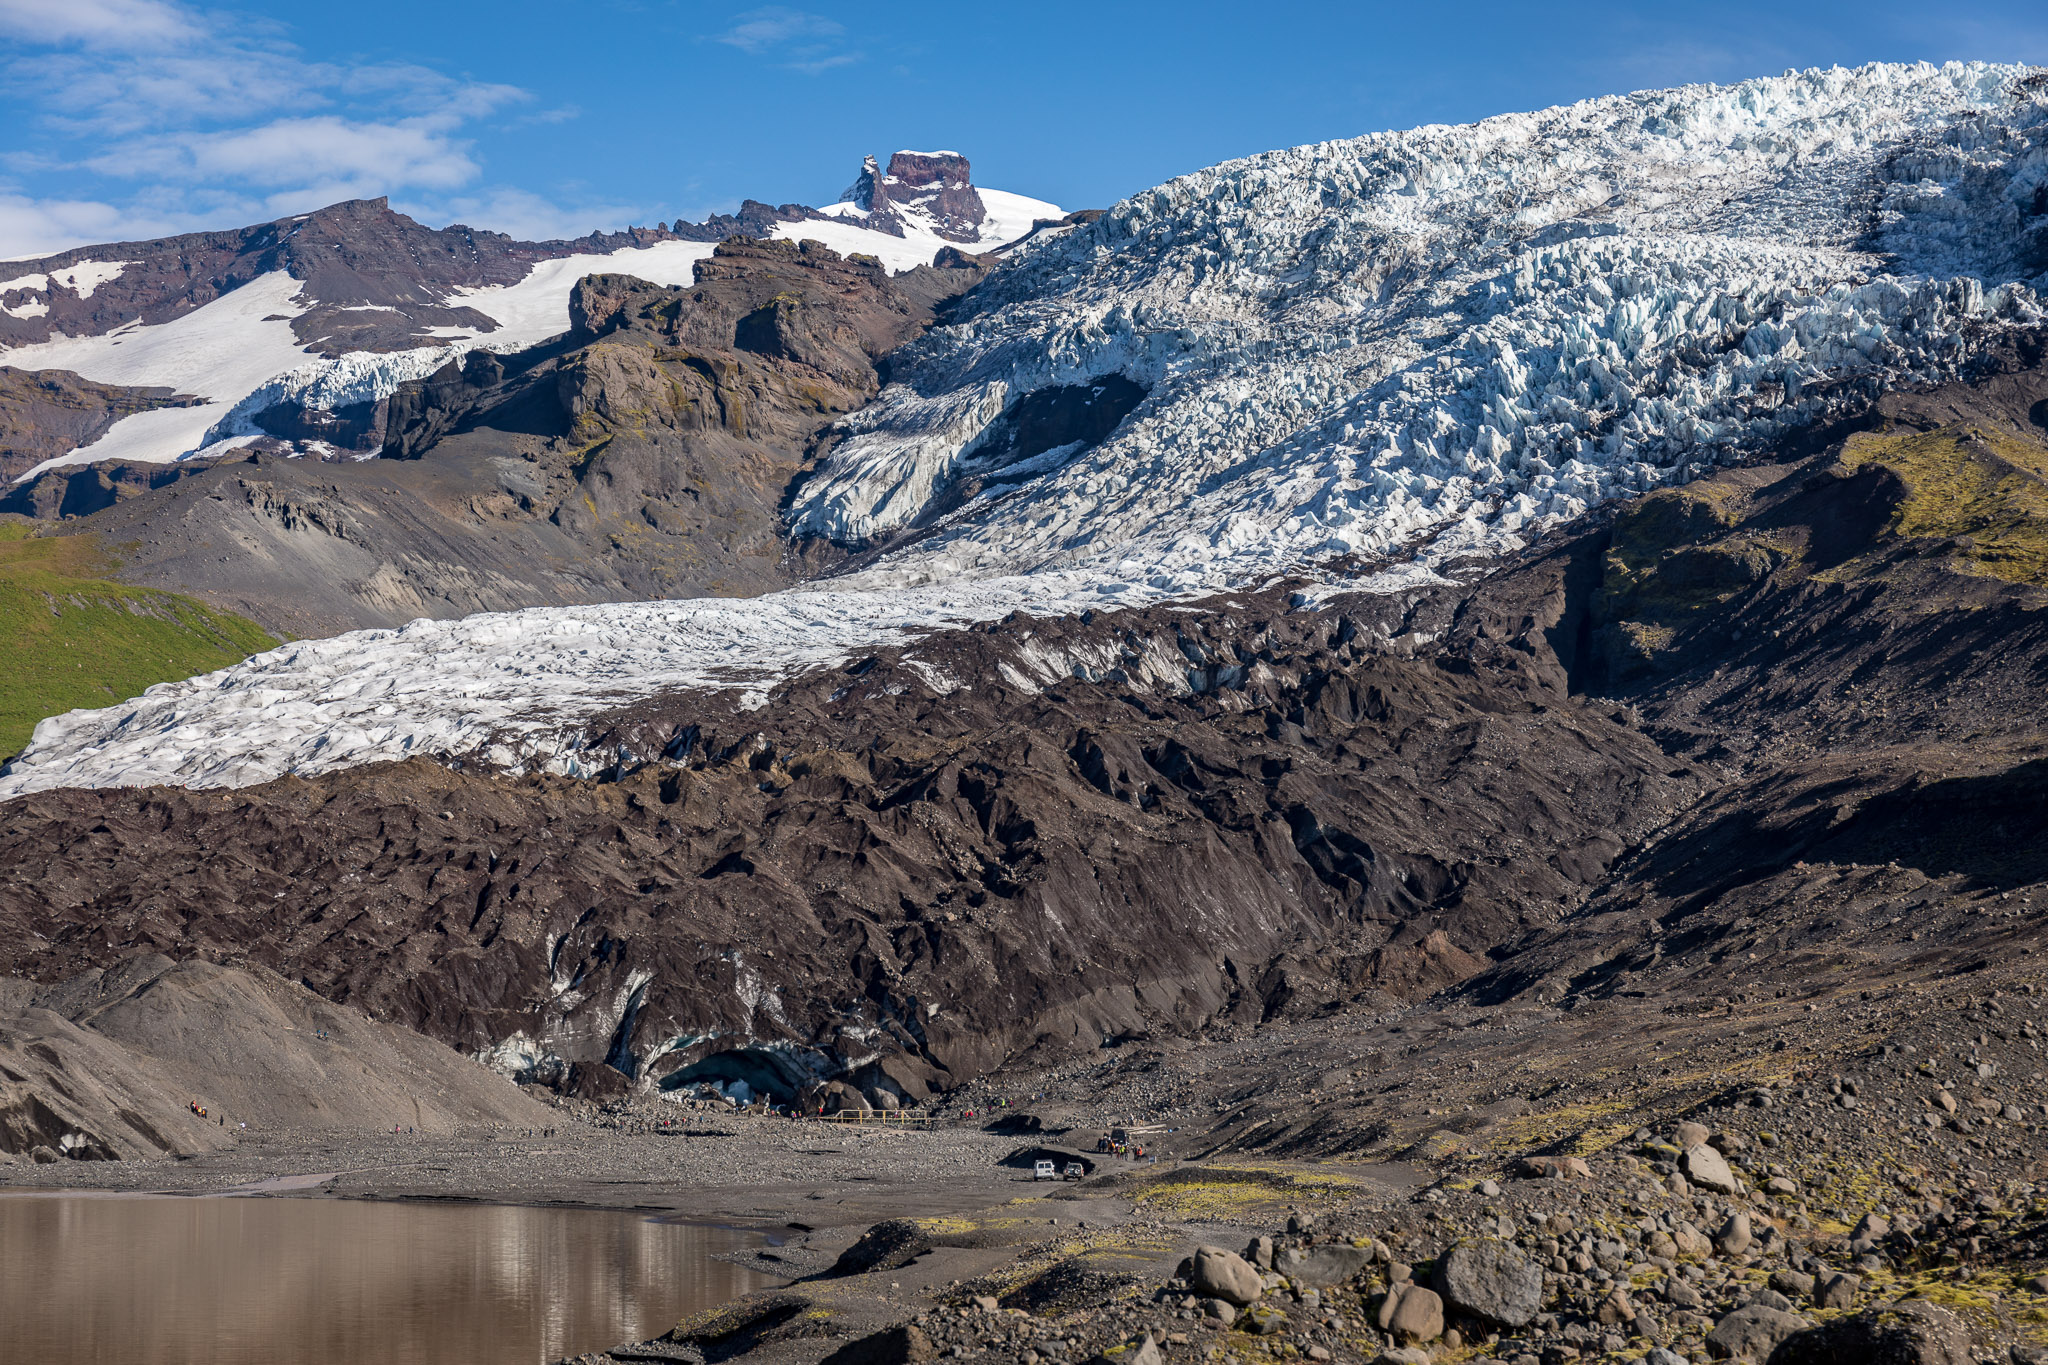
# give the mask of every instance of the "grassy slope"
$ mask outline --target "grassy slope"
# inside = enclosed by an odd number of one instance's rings
[[[22,525],[0,523],[0,637],[7,654],[0,671],[0,756],[10,756],[26,745],[38,720],[76,708],[106,706],[137,695],[151,685],[217,669],[278,643],[253,622],[210,608],[191,598],[122,584],[107,578],[112,566],[88,536],[35,538]]]
[[[1894,518],[1892,530],[1903,537],[1955,537],[1954,558],[1963,570],[2018,583],[2048,584],[2048,448],[1996,428],[1973,426],[1950,427],[1922,434],[1859,434],[1848,441],[1841,458],[1851,468],[1875,461],[1892,470],[1905,485],[1908,494]]]

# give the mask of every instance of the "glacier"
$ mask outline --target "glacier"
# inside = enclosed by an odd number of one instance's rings
[[[757,697],[778,678],[926,631],[1023,610],[1046,614],[1201,595],[1290,574],[1373,587],[1370,564],[1406,558],[1395,584],[1501,552],[1602,502],[1685,481],[1897,384],[1945,379],[2001,328],[2041,324],[2048,279],[2048,75],[2020,65],[1871,65],[1595,99],[1567,107],[1306,146],[1219,164],[1131,197],[1092,224],[1039,233],[972,296],[969,313],[899,352],[879,401],[847,419],[829,456],[792,498],[791,533],[873,546],[918,531],[857,574],[757,599],[539,609],[293,645],[110,709],[50,718],[0,781],[0,797],[48,786],[163,782],[225,786],[421,753],[580,772],[579,720],[632,697],[678,688],[743,687]],[[973,499],[954,496],[1007,408],[1028,394],[1117,376],[1143,387],[1146,398],[1101,445],[1047,451]]]

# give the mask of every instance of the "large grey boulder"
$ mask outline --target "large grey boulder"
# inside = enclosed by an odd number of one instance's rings
[[[1533,1320],[1542,1307],[1543,1277],[1540,1269],[1511,1244],[1495,1238],[1458,1243],[1440,1262],[1433,1279],[1446,1304],[1458,1312],[1506,1327],[1522,1327]]]
[[[1388,1329],[1399,1339],[1411,1342],[1429,1342],[1442,1335],[1444,1328],[1443,1302],[1438,1294],[1426,1288],[1410,1286],[1403,1289],[1388,1320]]]
[[[1263,1280],[1257,1271],[1242,1258],[1220,1247],[1202,1246],[1196,1252],[1190,1272],[1189,1282],[1196,1295],[1221,1300],[1240,1308],[1255,1302],[1263,1291]]]
[[[1716,1358],[1746,1360],[1764,1365],[1780,1343],[1811,1326],[1810,1320],[1776,1309],[1753,1304],[1734,1311],[1721,1319],[1705,1338],[1708,1351]]]
[[[1732,1195],[1740,1192],[1740,1184],[1723,1155],[1712,1147],[1703,1143],[1686,1149],[1680,1159],[1681,1173],[1693,1184],[1726,1195]]]
[[[1965,1323],[1953,1313],[1923,1300],[1906,1300],[1843,1317],[1787,1339],[1772,1358],[1771,1365],[1970,1365],[1975,1358],[1971,1335]]]

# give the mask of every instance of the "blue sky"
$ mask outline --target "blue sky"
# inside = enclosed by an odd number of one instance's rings
[[[752,198],[824,203],[848,183],[864,153],[949,146],[971,156],[977,182],[1077,206],[1100,206],[1181,172],[1258,150],[1429,122],[1455,122],[1625,90],[1875,60],[1976,58],[2048,64],[2048,5],[1985,0],[1944,3],[1484,4],[1133,3],[711,5],[692,0],[515,0],[456,5],[428,0],[210,7],[169,0],[0,0],[0,259],[95,242],[257,222],[354,195],[381,195],[436,226],[456,220],[533,237],[706,215]]]

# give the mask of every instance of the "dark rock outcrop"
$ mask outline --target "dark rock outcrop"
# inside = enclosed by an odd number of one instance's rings
[[[0,881],[0,923],[23,971],[75,971],[115,945],[230,944],[331,994],[474,1052],[521,1034],[564,1068],[605,1060],[654,1085],[715,1058],[785,1099],[791,1046],[829,1073],[890,1050],[915,1060],[941,1089],[1021,1054],[1063,1055],[1116,1038],[1197,1031],[1213,1020],[1295,1017],[1446,983],[1477,963],[1467,955],[1546,918],[1697,780],[1604,709],[1571,702],[1557,673],[1515,646],[1480,664],[1386,643],[1443,621],[1452,600],[1367,598],[1343,613],[1294,613],[1275,598],[1078,622],[1023,621],[954,635],[785,686],[758,712],[721,698],[654,702],[597,724],[594,741],[686,756],[686,767],[649,766],[605,784],[544,778],[511,783],[416,762],[234,793],[54,791],[12,805],[0,866],[40,871]],[[1030,658],[1107,652],[1206,669],[1205,691],[1173,699],[1108,680],[1008,680]]]
[[[24,371],[0,365],[0,486],[11,482],[39,464],[94,442],[123,417],[157,408],[194,405],[201,400],[158,387],[138,388],[97,383],[63,370]],[[97,509],[74,502],[62,515],[82,515]]]

